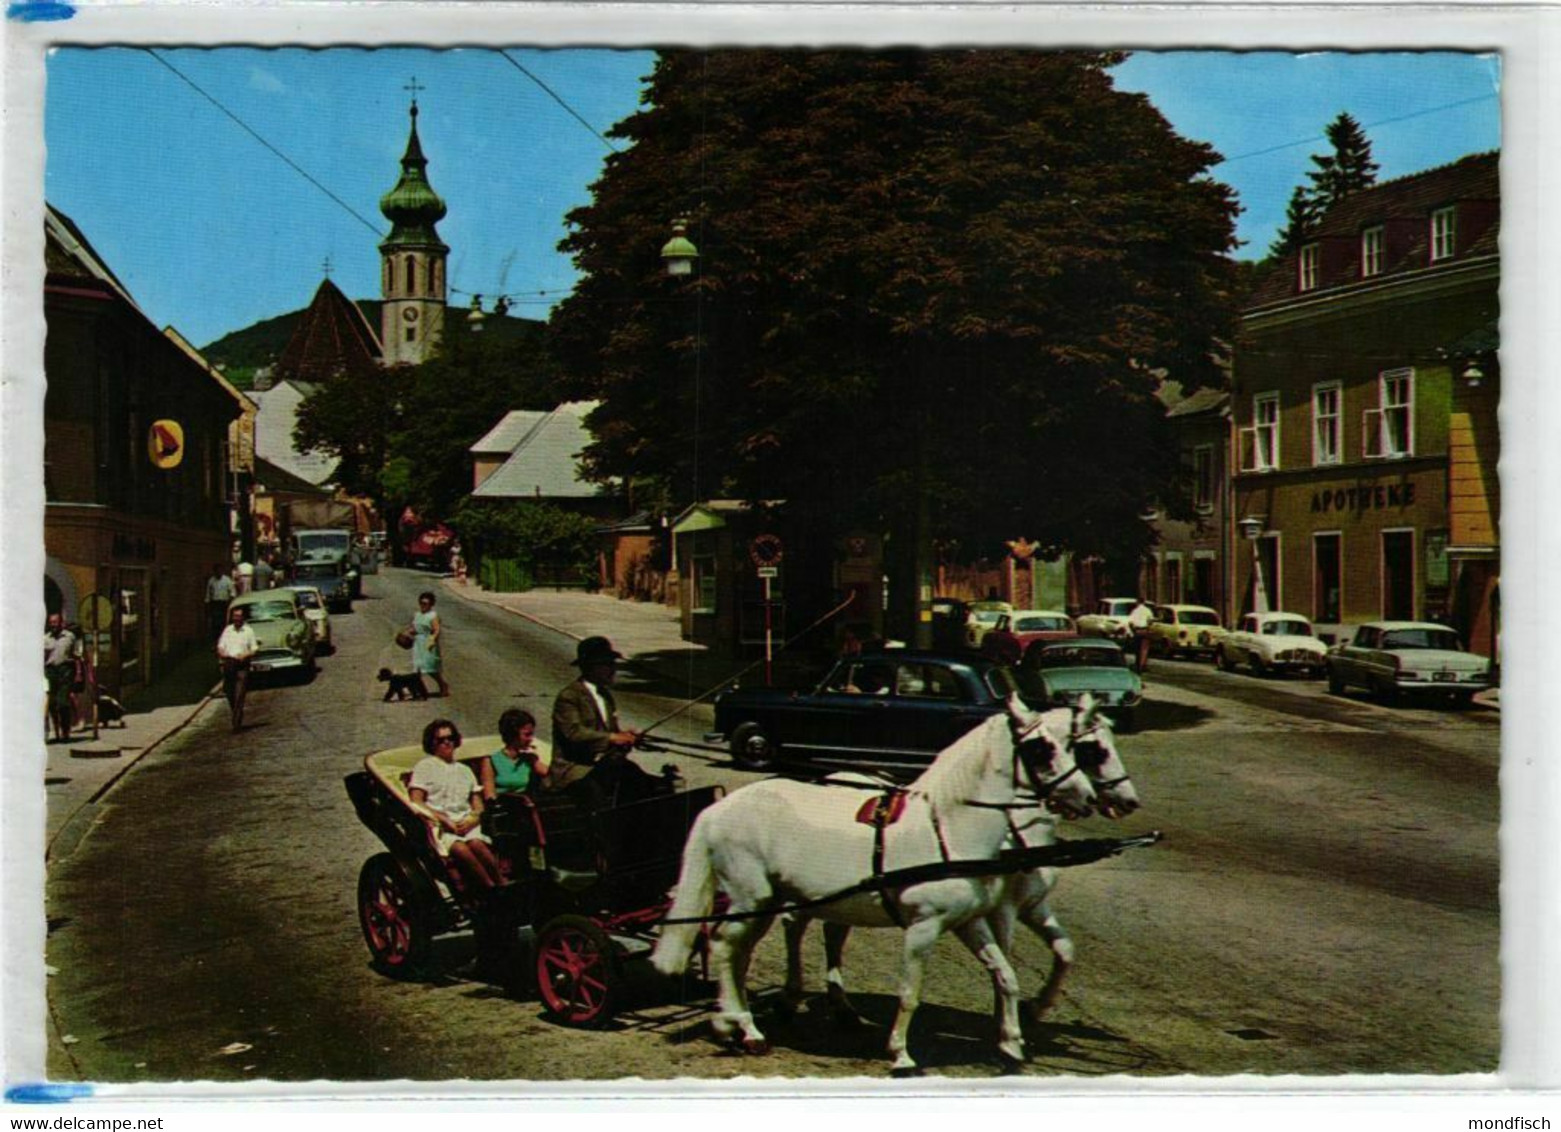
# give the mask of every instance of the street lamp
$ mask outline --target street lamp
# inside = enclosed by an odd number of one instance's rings
[[[1253,599],[1253,613],[1269,613],[1267,595],[1262,570],[1262,565],[1258,547],[1258,542],[1263,530],[1265,520],[1261,517],[1248,516],[1237,522],[1242,534],[1251,543],[1253,554],[1254,586]]]
[[[691,274],[699,255],[697,247],[686,237],[687,225],[686,219],[679,218],[673,222],[673,237],[663,245],[660,253],[667,275],[677,277]]]

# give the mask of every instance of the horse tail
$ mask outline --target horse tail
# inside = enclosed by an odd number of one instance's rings
[[[713,907],[716,891],[715,875],[711,863],[705,820],[711,811],[706,811],[694,824],[684,850],[680,875],[673,903],[667,918],[671,920],[689,920],[707,915]],[[698,922],[669,923],[662,928],[651,958],[656,969],[664,974],[679,974],[686,968],[701,927]]]

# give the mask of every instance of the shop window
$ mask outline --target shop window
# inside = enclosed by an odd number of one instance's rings
[[[1340,463],[1341,458],[1341,384],[1336,382],[1313,387],[1313,465],[1328,465]]]
[[[1369,458],[1398,458],[1414,455],[1414,370],[1406,368],[1382,372],[1379,376],[1379,408],[1365,410],[1363,417],[1363,454]]]

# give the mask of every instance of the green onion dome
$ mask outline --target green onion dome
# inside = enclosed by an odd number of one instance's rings
[[[380,210],[392,223],[392,230],[384,245],[440,243],[434,225],[447,214],[446,204],[432,188],[426,177],[427,160],[422,151],[416,128],[418,110],[415,101],[411,107],[411,130],[406,152],[401,160],[402,172],[397,185],[380,199]]]

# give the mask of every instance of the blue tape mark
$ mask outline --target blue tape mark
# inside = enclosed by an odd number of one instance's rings
[[[17,1085],[7,1088],[4,1095],[7,1102],[26,1104],[46,1104],[65,1103],[81,1097],[92,1096],[93,1086],[85,1084],[62,1084],[38,1083]]]
[[[70,19],[77,13],[72,4],[55,0],[18,0],[7,7],[7,19],[23,22],[54,21]]]

